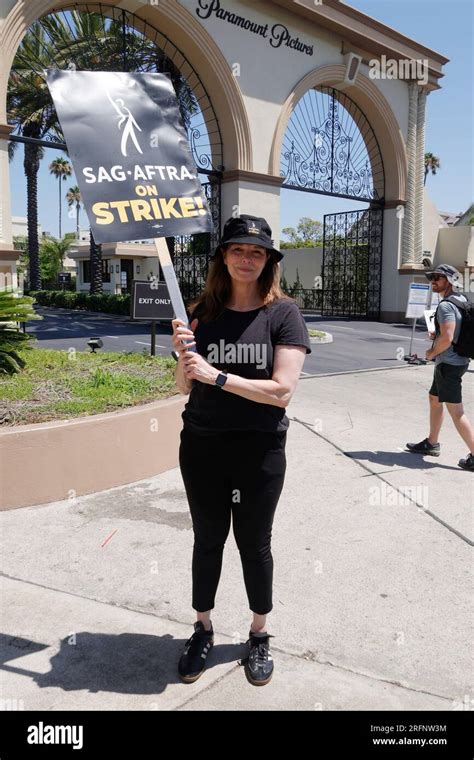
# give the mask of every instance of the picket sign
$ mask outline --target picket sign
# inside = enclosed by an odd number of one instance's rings
[[[45,75],[66,142],[95,241],[99,243],[153,239],[176,317],[189,326],[185,307],[165,238],[212,231],[213,224],[188,141],[171,78],[163,73],[133,72],[100,72],[48,69]],[[152,320],[152,346],[154,342],[154,324]]]

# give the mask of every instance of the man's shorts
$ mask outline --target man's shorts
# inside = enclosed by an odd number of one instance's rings
[[[455,365],[442,362],[435,365],[433,380],[429,393],[430,394],[438,397],[439,402],[458,403],[462,403],[462,393],[461,389],[462,383],[462,377],[469,367],[468,363],[461,365]]]

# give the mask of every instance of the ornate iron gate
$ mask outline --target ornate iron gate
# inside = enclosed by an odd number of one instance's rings
[[[322,289],[307,288],[295,293],[302,308],[315,310],[329,316],[342,316],[379,317],[382,250],[382,222],[385,187],[385,176],[382,156],[375,133],[365,115],[351,98],[332,87],[319,86],[306,92],[294,109],[285,134],[282,149],[280,174],[283,179],[282,188],[366,202],[370,207],[365,210],[324,215],[323,242]]]
[[[384,195],[385,177],[381,152],[374,132],[365,116],[355,103],[344,93],[331,88],[321,86],[307,91],[297,104],[290,119],[284,138],[282,148],[280,175],[283,179],[282,187],[290,189],[344,198],[352,198],[364,201],[382,201]]]
[[[322,281],[322,306],[321,313],[326,316],[356,316],[378,319],[380,315],[380,295],[382,255],[382,239],[383,207],[375,207],[364,210],[324,215]]]
[[[208,206],[213,222],[213,230],[209,233],[205,233],[176,237],[171,240],[172,252],[171,253],[174,267],[184,300],[195,299],[204,289],[209,267],[210,255],[219,242],[221,219],[221,175],[217,173],[210,173],[208,182],[201,184],[206,197]]]

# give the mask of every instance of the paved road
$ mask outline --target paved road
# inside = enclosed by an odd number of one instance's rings
[[[313,353],[307,356],[303,369],[303,374],[312,375],[377,368],[400,367],[402,352],[408,353],[412,328],[405,325],[346,319],[329,319],[311,315],[304,315],[308,326],[333,333],[334,342],[330,344],[313,345]],[[39,348],[67,349],[73,347],[79,350],[87,350],[87,340],[93,337],[101,337],[106,351],[141,351],[150,349],[150,323],[133,323],[126,318],[103,314],[45,307],[37,307],[37,312],[43,316],[43,320],[27,323],[28,332],[37,336]],[[157,325],[157,353],[164,356],[171,352],[171,331],[168,325]],[[425,330],[419,326],[412,349],[422,357],[430,344]]]

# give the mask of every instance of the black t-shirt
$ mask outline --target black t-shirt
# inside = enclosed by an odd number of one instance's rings
[[[282,344],[306,346],[306,354],[311,353],[311,345],[306,324],[298,306],[294,301],[279,299],[272,303],[250,311],[242,312],[226,309],[215,319],[209,322],[199,321],[194,331],[197,352],[203,356],[212,366],[249,379],[272,379],[274,346]],[[194,380],[192,389],[182,414],[183,427],[203,435],[234,430],[250,430],[281,433],[290,426],[284,408],[250,400],[214,385]],[[199,318],[199,305],[189,319]]]

